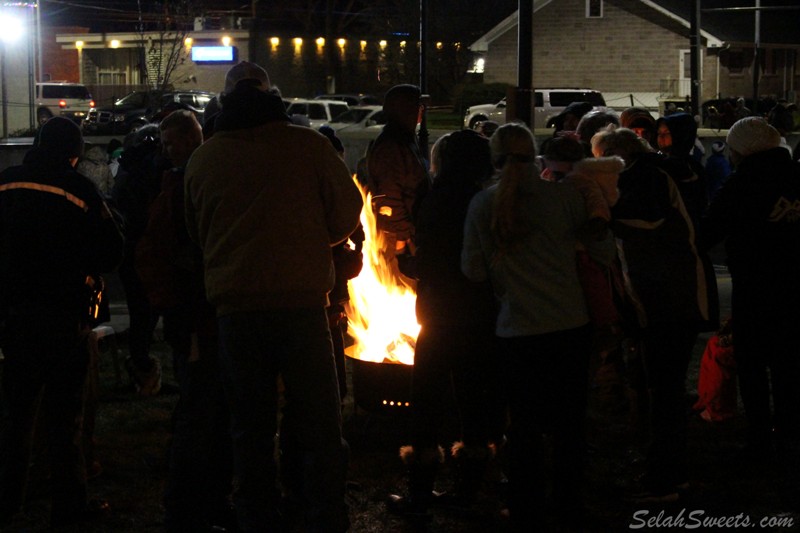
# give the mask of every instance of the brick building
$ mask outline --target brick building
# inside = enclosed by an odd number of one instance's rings
[[[692,2],[688,0],[534,0],[533,19],[533,82],[536,87],[582,87],[603,91],[609,105],[620,109],[634,104],[645,106],[655,111],[664,101],[686,98],[690,93],[690,11]],[[719,96],[749,96],[753,95],[754,12],[702,11],[701,16],[701,102]],[[798,68],[800,45],[800,10],[764,10],[761,15],[758,95],[796,101],[800,75]],[[517,39],[518,13],[514,12],[468,48],[484,57],[484,81],[517,84]],[[753,0],[701,0],[703,9],[737,6],[754,6]],[[786,8],[799,7],[795,0],[764,0],[761,4]]]

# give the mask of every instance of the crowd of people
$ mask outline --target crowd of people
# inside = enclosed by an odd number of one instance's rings
[[[501,510],[512,531],[540,531],[554,517],[577,524],[586,519],[584,502],[587,400],[591,361],[618,361],[644,409],[639,429],[648,443],[645,474],[632,485],[630,499],[642,503],[677,502],[690,490],[685,390],[687,371],[698,334],[719,328],[719,302],[709,249],[723,241],[733,285],[732,322],[739,382],[748,425],[744,458],[796,452],[800,437],[800,366],[792,336],[800,293],[800,166],[786,142],[786,114],[777,108],[767,117],[745,116],[731,123],[725,142],[714,142],[704,165],[695,117],[679,112],[655,119],[646,109],[630,108],[619,115],[576,102],[557,117],[555,133],[539,147],[525,123],[486,124],[440,136],[428,156],[414,134],[423,106],[418,86],[396,85],[385,94],[386,126],[369,148],[359,169],[374,210],[381,254],[398,282],[414,288],[420,332],[415,344],[410,435],[398,453],[408,475],[407,490],[387,495],[386,510],[413,521],[428,520],[431,507],[443,502],[468,509],[478,499],[489,463],[502,449],[509,486]],[[122,145],[85,150],[80,129],[68,119],[52,118],[41,127],[23,163],[0,172],[0,280],[3,416],[0,444],[0,527],[11,522],[24,505],[28,461],[37,410],[44,417],[51,463],[52,526],[76,524],[102,515],[109,503],[87,497],[88,460],[82,421],[89,418],[93,327],[97,324],[96,288],[103,273],[119,272],[130,316],[128,372],[140,396],[159,393],[162,363],[148,352],[160,317],[181,396],[175,408],[163,505],[166,531],[345,532],[351,527],[345,496],[349,449],[342,430],[347,284],[362,268],[362,196],[343,160],[344,147],[331,128],[319,131],[293,122],[263,67],[243,61],[228,70],[223,90],[201,125],[191,111],[179,109],[128,136]],[[456,465],[456,484],[450,494],[436,491],[437,472],[446,460]],[[447,395],[457,404],[458,438],[444,441]]]

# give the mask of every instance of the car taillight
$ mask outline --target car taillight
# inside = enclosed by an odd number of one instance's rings
[[[94,100],[90,100],[89,105],[89,107],[93,108],[96,107],[96,104]]]
[[[59,103],[59,107],[61,108],[65,108],[67,104],[66,100],[60,100]]]

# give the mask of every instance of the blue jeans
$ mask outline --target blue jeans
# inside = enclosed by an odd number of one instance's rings
[[[308,532],[344,532],[350,526],[344,501],[347,461],[342,431],[338,386],[327,317],[323,307],[308,309],[282,309],[230,314],[219,318],[220,360],[226,393],[231,407],[235,484],[234,501],[241,531],[277,531],[279,496],[274,448],[278,414],[277,376],[281,376],[285,387],[283,415],[281,426],[282,440],[291,444],[293,486],[302,488],[300,496]]]

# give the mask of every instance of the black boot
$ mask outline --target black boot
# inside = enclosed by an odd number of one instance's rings
[[[453,444],[451,451],[455,468],[455,483],[453,493],[445,499],[448,504],[464,507],[470,506],[475,502],[484,482],[489,462],[493,454],[489,447],[466,446],[461,440]]]
[[[408,494],[404,496],[397,494],[390,494],[387,499],[387,509],[392,513],[415,519],[429,519],[428,510],[433,501],[440,495],[433,490],[436,475],[444,457],[442,448],[424,450],[419,454],[410,446],[405,446],[400,449],[400,457],[408,468],[409,484]]]

